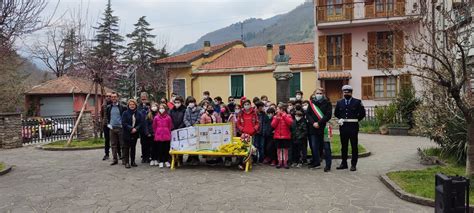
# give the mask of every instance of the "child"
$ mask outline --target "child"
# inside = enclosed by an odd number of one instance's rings
[[[288,150],[291,145],[291,126],[293,122],[292,116],[286,113],[288,109],[286,104],[279,104],[276,116],[274,116],[271,125],[274,130],[275,128],[274,136],[275,142],[277,146],[277,152],[278,162],[277,169],[284,167],[285,169],[289,169],[288,162]]]
[[[214,107],[210,104],[208,104],[206,110],[202,115],[201,117],[200,124],[207,124],[218,123],[222,123],[222,120],[219,114],[215,112],[214,111]]]
[[[259,123],[257,115],[255,108],[252,107],[251,104],[250,100],[246,100],[242,103],[244,108],[242,111],[239,115],[237,123],[237,126],[239,130],[242,134],[247,134],[251,137],[255,135],[259,127]],[[239,168],[243,170],[243,164],[239,164]],[[255,144],[255,140],[253,143]]]
[[[275,114],[275,109],[271,108],[267,109],[267,114],[268,122],[263,122],[262,125],[262,131],[265,139],[265,158],[264,163],[270,163],[271,166],[276,166],[277,162],[277,154],[276,145],[273,138],[273,128],[271,127],[271,123],[273,118]]]
[[[236,104],[234,107],[234,112],[230,114],[228,119],[227,122],[232,124],[233,130],[233,137],[240,137],[241,135],[240,131],[238,130],[237,125],[238,117],[241,111],[241,106],[240,104]]]
[[[150,140],[149,144],[151,145],[150,154],[151,152],[151,157],[150,166],[158,166],[158,158],[157,154],[153,150],[157,149],[156,145],[154,144],[157,144],[153,142],[154,140],[154,133],[153,124],[155,116],[158,114],[158,108],[159,108],[157,103],[152,103],[151,105],[151,109],[148,113],[146,117],[146,126],[145,130],[146,138]]]
[[[154,135],[155,133],[153,151],[156,153],[154,153],[158,158],[159,164],[159,168],[163,168],[164,163],[167,168],[171,167],[170,166],[169,159],[169,155],[171,135],[171,130],[173,129],[173,125],[172,120],[167,111],[167,104],[159,104],[159,114],[154,118],[153,125]]]
[[[268,123],[269,121],[268,117],[265,112],[264,109],[264,103],[260,101],[259,101],[255,103],[257,114],[259,124],[260,124],[255,135],[254,136],[254,143],[258,151],[258,163],[263,163],[265,156],[264,149],[265,151],[265,139],[263,133],[263,125]]]
[[[293,145],[292,149],[293,161],[292,167],[302,168],[301,167],[304,161],[303,156],[304,143],[307,143],[307,123],[304,117],[304,113],[303,112],[298,110],[295,114],[295,119],[293,123],[292,133],[293,139]]]

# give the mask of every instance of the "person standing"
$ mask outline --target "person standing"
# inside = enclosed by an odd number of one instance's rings
[[[154,155],[157,155],[159,168],[164,168],[164,164],[168,169],[170,167],[169,158],[170,160],[169,149],[170,151],[171,131],[173,128],[173,122],[166,109],[167,108],[166,104],[159,104],[159,114],[155,117],[153,122],[154,136],[154,145],[153,145]]]
[[[259,163],[263,163],[263,162],[265,158],[265,142],[266,144],[264,133],[264,126],[268,126],[269,124],[269,119],[264,109],[264,103],[260,101],[259,101],[255,103],[255,104],[258,120],[259,126],[258,124],[257,130],[254,136],[254,143],[258,151],[258,159],[257,159]]]
[[[338,121],[340,131],[341,149],[341,153],[342,161],[340,165],[336,169],[340,170],[348,168],[347,162],[348,152],[348,145],[350,140],[352,151],[351,166],[350,171],[356,171],[356,168],[358,160],[358,141],[359,123],[366,115],[364,107],[361,100],[352,97],[352,93],[353,89],[350,85],[344,85],[342,88],[344,98],[337,102],[336,107],[334,114],[339,120]]]
[[[124,142],[123,151],[124,157],[123,161],[125,162],[125,168],[137,167],[137,164],[135,162],[136,148],[136,144],[142,127],[144,123],[143,120],[142,115],[137,109],[138,104],[136,100],[130,99],[128,102],[128,110],[125,111],[122,116],[123,134]]]
[[[228,102],[227,107],[229,111],[229,113],[233,113],[235,110],[235,108],[236,104],[233,96],[229,96],[228,98]]]
[[[288,163],[289,149],[291,145],[291,126],[293,122],[292,116],[287,113],[288,108],[286,104],[279,104],[276,116],[274,116],[271,125],[273,129],[275,129],[274,133],[274,137],[277,148],[277,154],[278,162],[277,169],[284,167],[285,169],[289,169]]]
[[[184,120],[186,110],[186,106],[184,106],[184,99],[181,97],[179,96],[175,98],[174,103],[174,108],[170,110],[170,112],[169,114],[173,122],[173,129],[171,130],[180,129],[186,127]]]
[[[305,119],[304,120],[304,115],[303,111],[299,110],[297,110],[295,114],[295,119],[293,123],[292,133],[293,139],[292,155],[293,163],[292,167],[294,167],[301,168],[301,167],[303,163],[303,147],[304,147],[303,143],[307,142],[307,123]]]
[[[140,132],[140,141],[142,154],[141,158],[142,158],[141,162],[144,163],[150,163],[150,157],[151,141],[147,138],[146,129],[147,128],[143,128]],[[137,110],[141,114],[142,118],[146,118],[149,113],[150,109],[150,104],[148,98],[148,93],[144,92],[143,91],[140,95],[140,103]],[[146,119],[142,119],[143,123],[142,126],[146,126]]]
[[[105,142],[105,145],[104,150],[105,154],[102,160],[106,160],[109,159],[110,143],[110,134],[109,130],[111,130],[106,126],[108,126],[108,122],[106,114],[107,108],[112,102],[111,99],[111,93],[106,93],[105,99],[100,112],[101,112],[102,126],[103,133]]]
[[[324,139],[325,132],[327,134],[326,128],[329,128],[328,123],[332,116],[332,106],[330,102],[324,97],[324,93],[322,88],[318,88],[314,93],[314,99],[310,100],[307,112],[307,119],[309,127],[310,142],[310,146],[312,153],[312,162],[309,166],[309,168],[320,168],[320,153],[319,151],[321,146],[325,146]],[[325,147],[328,151],[326,151],[325,157],[326,165],[324,171],[327,172],[329,171],[331,167],[332,157],[330,153],[330,147]]]
[[[295,92],[295,95],[296,101],[303,101],[303,91],[298,90],[298,91]]]
[[[264,137],[265,143],[265,156],[264,163],[268,163],[272,166],[276,166],[277,164],[277,151],[275,142],[273,138],[274,134],[274,131],[271,125],[271,123],[276,112],[274,108],[268,108],[266,112],[266,115],[268,119],[267,122],[262,122],[261,126]]]
[[[113,161],[110,165],[114,165],[118,164],[118,159],[121,158],[121,152],[120,148],[123,147],[123,138],[122,119],[122,115],[125,110],[126,112],[126,107],[119,103],[118,98],[118,94],[112,91],[111,96],[111,104],[107,106],[106,117],[108,122],[107,126],[109,129],[111,147],[112,149]]]
[[[150,166],[158,166],[158,154],[157,156],[158,150],[157,149],[156,143],[154,143],[154,135],[153,123],[154,119],[158,114],[158,104],[156,103],[151,103],[151,108],[145,120],[146,126],[145,131],[146,135],[146,139],[150,147],[149,151],[151,159],[150,162]]]

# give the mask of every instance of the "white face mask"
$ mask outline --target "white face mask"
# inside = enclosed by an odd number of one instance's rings
[[[297,116],[294,118],[298,121],[302,120],[301,119],[301,117]]]
[[[235,109],[235,113],[237,114],[240,113],[240,109]]]
[[[204,108],[200,110],[201,114],[205,112],[205,109]]]
[[[165,109],[159,109],[159,111],[162,115],[165,111]]]
[[[247,111],[248,110],[250,109],[250,105],[244,105],[244,107]]]
[[[154,106],[153,107],[152,105],[151,110],[155,112],[158,110],[158,107]]]
[[[202,97],[205,99],[209,98],[209,96],[205,95]]]
[[[189,108],[194,108],[195,107],[195,103],[189,103],[188,107],[189,105]]]
[[[293,106],[288,106],[288,110],[292,110],[293,108]]]
[[[306,105],[302,107],[304,110],[308,110],[308,106]]]
[[[181,106],[181,103],[177,103],[176,105],[175,103],[175,107],[178,108]]]
[[[316,95],[315,96],[316,100],[320,100],[323,99],[323,95],[319,94],[318,94]]]
[[[302,97],[301,95],[296,95],[296,99],[300,100]]]

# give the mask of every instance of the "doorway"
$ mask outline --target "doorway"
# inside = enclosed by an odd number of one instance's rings
[[[335,105],[337,101],[341,99],[342,97],[342,91],[341,89],[343,85],[343,80],[325,80],[324,84],[326,95],[329,99],[332,104]]]

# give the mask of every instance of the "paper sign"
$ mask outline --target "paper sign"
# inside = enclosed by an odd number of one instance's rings
[[[188,137],[188,129],[179,129],[178,132],[178,136],[179,140],[186,140]]]

